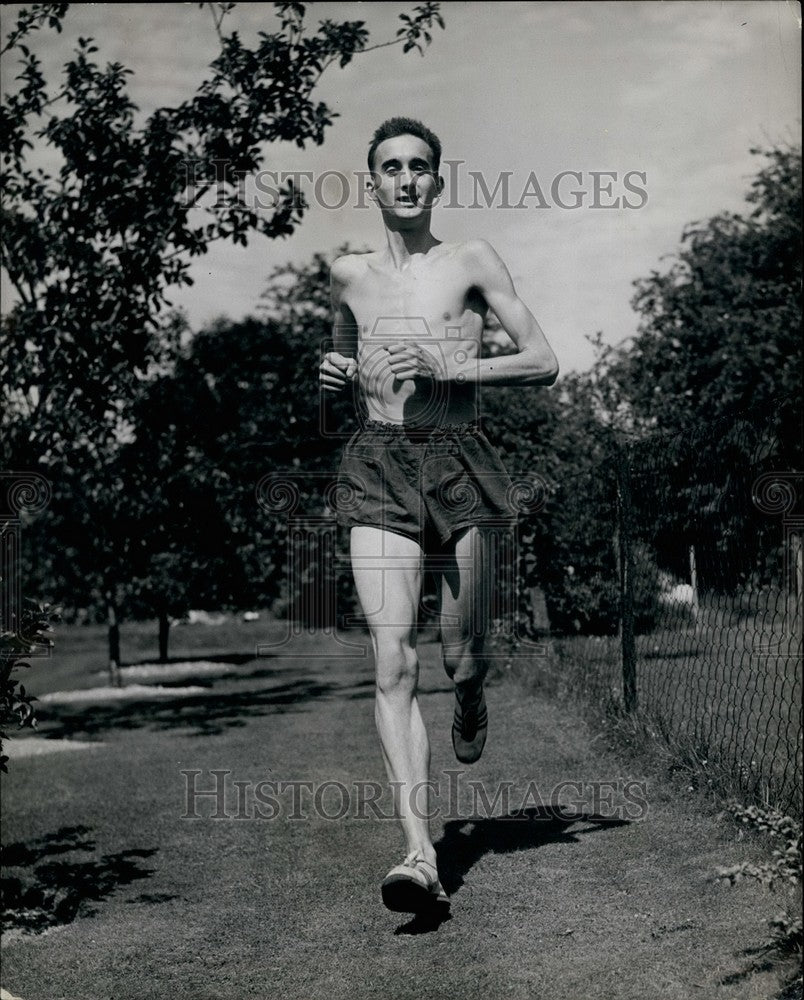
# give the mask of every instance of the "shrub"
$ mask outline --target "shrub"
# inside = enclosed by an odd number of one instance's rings
[[[7,756],[2,754],[2,742],[9,738],[6,729],[15,721],[19,727],[36,727],[36,717],[32,702],[37,700],[27,692],[24,686],[13,673],[20,668],[31,668],[26,659],[35,649],[37,645],[53,646],[51,623],[59,620],[59,613],[49,605],[41,605],[27,598],[20,616],[19,627],[12,631],[4,626],[0,635],[0,770],[7,772]]]
[[[728,809],[738,822],[769,834],[781,845],[773,851],[772,860],[758,864],[745,862],[729,867],[722,867],[717,870],[716,877],[733,885],[744,878],[755,879],[772,890],[780,883],[785,883],[794,887],[798,898],[796,907],[781,913],[769,921],[772,936],[766,947],[786,954],[802,952],[802,922],[800,904],[802,877],[802,827],[795,820],[772,809],[764,809],[754,806],[745,807],[733,802]]]

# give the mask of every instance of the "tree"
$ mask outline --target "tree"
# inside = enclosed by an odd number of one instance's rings
[[[766,158],[745,198],[755,207],[748,216],[724,212],[704,222],[691,223],[684,231],[680,247],[665,272],[653,271],[647,278],[638,280],[632,305],[641,317],[638,336],[624,349],[612,351],[606,361],[606,377],[616,384],[620,398],[626,400],[642,425],[670,431],[731,417],[748,410],[773,413],[780,430],[792,418],[795,427],[801,394],[801,156],[800,148],[752,149],[752,153]]]
[[[152,492],[152,505],[159,504],[160,516],[126,529],[139,541],[139,551],[132,554],[137,594],[160,607],[173,592],[173,614],[190,607],[251,607],[279,601],[286,583],[286,514],[260,508],[256,489],[268,473],[286,474],[307,510],[322,513],[325,479],[334,476],[341,439],[354,422],[349,399],[328,402],[326,414],[321,411],[317,372],[322,351],[331,334],[328,257],[316,253],[308,265],[278,267],[269,278],[263,299],[263,316],[233,322],[221,320],[195,336],[178,358],[173,370],[154,382],[135,410],[130,441],[121,452],[126,481]],[[333,435],[322,434],[321,420],[326,417]],[[183,580],[182,594],[177,594],[176,579]]]
[[[801,196],[801,149],[751,150],[765,159],[746,196],[754,210],[747,216],[725,212],[689,226],[669,267],[637,282],[633,306],[642,315],[638,336],[627,346],[601,354],[599,378],[611,400],[617,399],[637,439],[631,456],[640,474],[635,500],[637,513],[652,535],[664,563],[686,575],[687,545],[697,548],[699,577],[705,586],[728,590],[753,573],[766,582],[778,557],[775,527],[750,504],[751,484],[762,472],[801,468]]]
[[[192,608],[245,608],[270,605],[282,599],[304,605],[298,593],[286,593],[286,514],[260,508],[256,489],[268,472],[288,472],[307,511],[321,513],[326,478],[334,475],[342,438],[354,423],[350,398],[327,402],[326,420],[334,436],[321,435],[317,372],[322,350],[331,335],[328,257],[317,253],[307,265],[278,267],[269,278],[263,298],[263,315],[238,321],[219,320],[185,341],[170,368],[143,385],[130,411],[126,440],[119,444],[104,480],[115,485],[92,512],[86,504],[92,484],[55,483],[58,498],[47,525],[33,525],[28,539],[59,596],[77,596],[88,605],[102,601],[108,581],[98,574],[95,550],[70,543],[76,525],[97,518],[96,543],[107,555],[103,566],[115,568],[115,613],[135,617],[158,616],[161,660],[166,660],[170,619]],[[306,558],[306,572],[313,574],[313,560]]]

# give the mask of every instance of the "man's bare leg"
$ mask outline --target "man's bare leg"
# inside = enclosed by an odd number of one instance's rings
[[[471,711],[480,718],[480,736],[474,737],[474,717],[467,729],[468,743],[455,744],[456,753],[463,762],[472,762],[480,756],[485,740],[485,702],[482,696],[482,683],[487,671],[487,661],[483,655],[490,607],[491,583],[489,576],[489,540],[480,527],[471,527],[454,537],[437,579],[439,586],[443,663],[447,674],[455,683],[458,706],[456,719]]]
[[[415,541],[399,534],[368,526],[357,526],[351,530],[351,560],[357,591],[371,633],[376,665],[376,690],[375,717],[386,768],[390,781],[399,783],[399,802],[400,816],[409,854],[419,851],[429,864],[435,865],[436,857],[425,815],[428,811],[427,782],[429,778],[430,751],[428,738],[416,696],[419,670],[416,648],[417,614],[422,582],[422,549]]]
[[[488,578],[489,563],[488,540],[481,528],[471,527],[454,536],[441,565],[441,571],[436,577],[439,587],[443,662],[447,674],[459,688],[475,686],[484,678],[487,668],[483,654],[490,605],[491,583]]]

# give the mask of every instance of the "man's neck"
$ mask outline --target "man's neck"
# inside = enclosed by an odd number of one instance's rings
[[[428,224],[415,228],[407,229],[389,228],[386,224],[386,235],[389,255],[395,268],[402,269],[410,264],[412,257],[417,254],[425,254],[440,242],[431,233],[428,219]]]

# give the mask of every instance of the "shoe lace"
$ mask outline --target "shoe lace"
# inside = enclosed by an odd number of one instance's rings
[[[425,859],[419,851],[414,851],[405,858],[403,862],[403,866],[413,868],[415,869],[419,864],[424,864],[436,871],[436,866]]]
[[[469,706],[461,706],[464,725],[467,728],[476,728],[480,705],[479,700],[477,704]]]
[[[462,732],[472,739],[478,726],[483,695],[483,691],[481,686],[474,700],[465,699],[458,698],[458,704],[460,715],[456,714],[456,723],[459,719]]]

